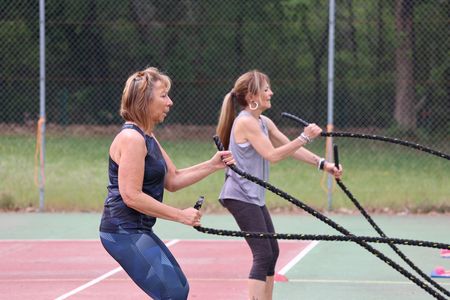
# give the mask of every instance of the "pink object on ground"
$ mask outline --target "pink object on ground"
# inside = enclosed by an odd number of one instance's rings
[[[441,266],[437,266],[433,271],[432,270],[431,277],[440,278],[450,278],[450,272],[449,270],[445,270],[445,268]]]
[[[440,252],[441,257],[446,258],[450,258],[450,249],[441,249]]]
[[[274,277],[274,281],[277,282],[288,282],[288,278],[285,276],[281,274],[276,273]]]

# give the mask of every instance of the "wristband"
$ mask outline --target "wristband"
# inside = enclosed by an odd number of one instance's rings
[[[305,135],[303,131],[298,138],[306,144],[310,143],[312,141],[306,134]]]
[[[318,170],[323,170],[325,165],[325,161],[326,162],[324,158],[321,158],[319,161],[317,166]]]

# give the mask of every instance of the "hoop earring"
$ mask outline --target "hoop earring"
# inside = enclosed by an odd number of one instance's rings
[[[254,110],[258,109],[259,105],[257,102],[252,102],[249,104],[249,108],[254,111]],[[252,107],[252,103],[256,104],[254,105],[256,106]]]

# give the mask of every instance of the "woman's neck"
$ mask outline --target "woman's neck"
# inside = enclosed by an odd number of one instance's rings
[[[259,119],[262,112],[258,110],[251,110],[251,109],[247,107],[248,108],[243,109],[246,111],[255,118],[258,119]]]

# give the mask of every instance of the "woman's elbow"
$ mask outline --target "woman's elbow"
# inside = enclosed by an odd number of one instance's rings
[[[178,189],[171,185],[166,185],[165,188],[167,191],[172,192],[176,192]]]
[[[168,181],[168,182],[165,183],[165,189],[170,192],[175,192],[179,190],[180,189],[176,184],[176,183]]]
[[[182,184],[180,180],[179,173],[176,169],[174,172],[171,172],[167,174],[164,185],[165,189],[170,192],[175,192],[183,188]]]
[[[278,155],[269,155],[269,156],[265,158],[268,161],[272,164],[274,164],[282,160],[284,158]]]
[[[137,194],[132,192],[126,191],[122,192],[121,191],[121,196],[123,200],[123,201],[127,206],[132,208],[136,206],[136,204]]]

